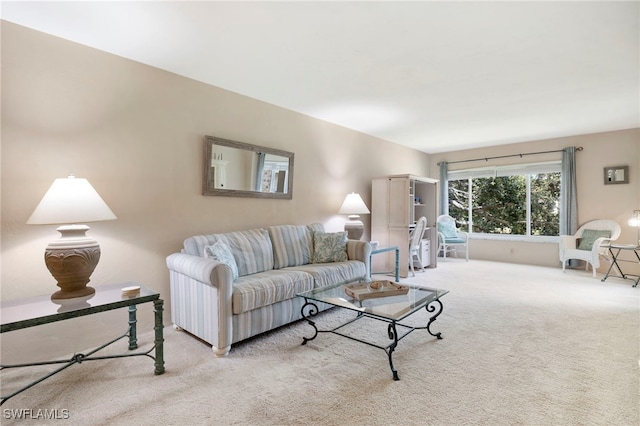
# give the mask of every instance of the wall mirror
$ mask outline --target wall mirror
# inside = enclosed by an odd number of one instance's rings
[[[292,199],[294,153],[271,148],[209,136],[205,136],[204,143],[204,170],[203,195],[210,195],[287,199]]]

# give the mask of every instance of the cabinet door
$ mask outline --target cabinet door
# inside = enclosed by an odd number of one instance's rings
[[[420,245],[420,253],[421,265],[424,269],[425,268],[431,265],[430,251],[430,240],[428,239],[422,239]]]
[[[389,178],[389,227],[408,227],[411,222],[409,217],[413,207],[413,196],[410,191],[410,183],[408,178]]]

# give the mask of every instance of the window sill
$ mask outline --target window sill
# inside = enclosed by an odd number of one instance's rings
[[[560,241],[558,236],[528,236],[520,235],[498,234],[471,233],[473,234],[469,234],[469,240],[483,240],[506,241],[526,242],[531,243],[552,243],[556,244]]]

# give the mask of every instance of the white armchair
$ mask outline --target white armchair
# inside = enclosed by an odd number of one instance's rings
[[[560,236],[559,245],[559,256],[564,272],[568,260],[575,259],[586,261],[585,270],[591,265],[594,278],[596,275],[596,271],[600,264],[601,257],[611,262],[606,247],[610,242],[615,240],[620,236],[621,228],[615,221],[609,220],[593,220],[582,225],[578,230],[575,235],[564,235]]]
[[[437,224],[439,252],[443,252],[443,259],[446,259],[448,253],[454,253],[457,258],[457,250],[464,250],[466,259],[467,262],[469,260],[468,251],[468,233],[457,230],[455,219],[448,215],[440,215],[437,219]]]

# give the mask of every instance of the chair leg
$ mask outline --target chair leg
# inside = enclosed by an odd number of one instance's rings
[[[415,262],[417,261],[420,266],[420,270],[421,272],[425,272],[425,270],[423,266],[422,267],[422,262],[418,254],[414,253],[413,253],[410,258],[410,267],[413,275],[411,276],[415,276]]]
[[[413,277],[415,277],[415,272],[413,262],[413,255],[410,255],[409,262],[409,266]]]
[[[418,254],[414,254],[414,260],[417,260],[420,266],[420,270],[421,272],[425,272],[425,269],[423,265],[422,267],[422,260]]]
[[[566,272],[566,260],[563,260],[562,263],[562,271],[565,272]]]

